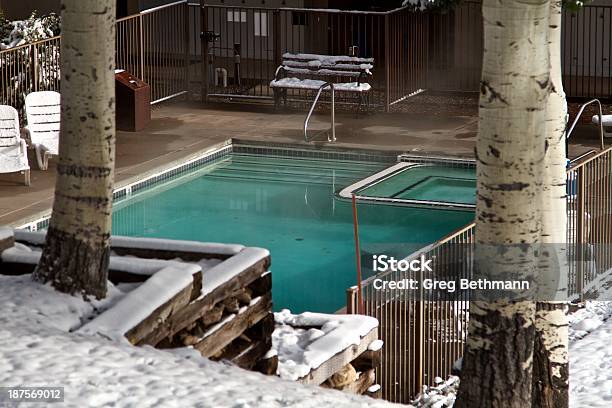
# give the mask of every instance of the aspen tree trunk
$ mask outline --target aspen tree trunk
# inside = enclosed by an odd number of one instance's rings
[[[547,106],[547,150],[544,162],[542,192],[542,242],[544,246],[541,252],[541,279],[545,279],[542,284],[557,282],[556,286],[549,289],[543,294],[549,302],[538,302],[535,322],[536,334],[534,350],[533,387],[533,407],[542,408],[562,408],[568,406],[568,364],[568,325],[565,302],[552,302],[556,298],[560,300],[567,296],[567,258],[566,245],[567,237],[566,186],[567,180],[566,165],[565,135],[567,116],[567,105],[562,82],[561,45],[562,0],[551,0],[548,39],[551,68],[550,74],[552,87]]]
[[[540,224],[539,203],[542,162],[545,153],[546,103],[549,92],[549,63],[547,39],[549,9],[547,0],[483,0],[483,9],[485,41],[479,115],[480,119],[476,153],[477,163],[476,256],[475,275],[491,279],[518,280],[533,278],[536,266],[534,245],[540,241]],[[524,408],[531,405],[533,351],[535,330],[535,301],[526,299],[514,300],[501,298],[494,301],[470,301],[470,316],[467,341],[462,367],[460,388],[455,406],[471,408],[484,407]]]
[[[110,244],[112,198],[115,152],[115,97],[114,78],[115,44],[115,0],[62,0],[61,83],[62,104],[61,117],[61,130],[54,205],[43,254],[34,275],[35,279],[51,283],[58,290],[72,294],[80,293],[101,298],[106,295]]]

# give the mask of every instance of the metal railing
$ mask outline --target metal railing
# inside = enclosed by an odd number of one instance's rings
[[[326,88],[330,88],[331,96],[331,129],[330,127],[331,134],[328,135],[328,142],[336,142],[336,133],[335,110],[335,89],[334,84],[330,83],[325,83],[319,87],[318,91],[307,116],[305,120],[303,129],[304,133],[304,138],[305,142],[309,142],[313,139],[308,137],[308,128],[309,122],[312,116],[316,106],[323,92]]]
[[[469,301],[453,293],[446,298],[436,292],[436,299],[422,290],[378,290],[375,286],[376,278],[385,281],[420,280],[430,277],[444,280],[468,278],[472,275],[474,252],[475,224],[471,224],[410,256],[413,260],[423,255],[428,259],[435,259],[431,276],[409,272],[394,271],[376,275],[362,282],[363,306],[366,315],[375,317],[380,321],[379,338],[385,342],[382,361],[377,371],[377,380],[382,387],[383,398],[396,402],[407,403],[421,391],[423,385],[434,385],[435,377],[446,378],[451,372],[453,363],[462,355],[467,333]],[[573,164],[567,172],[567,216],[568,220],[567,239],[569,262],[568,273],[570,298],[581,299],[597,291],[601,279],[612,267],[612,147],[595,154],[590,154]],[[347,313],[357,313],[357,287],[347,289]]]
[[[566,139],[569,139],[583,112],[588,105],[596,103],[598,106],[598,120],[600,135],[600,149],[604,149],[605,145],[604,140],[604,133],[603,116],[601,102],[597,99],[593,99],[581,105],[581,106],[574,120],[566,133]]]
[[[428,89],[441,92],[479,92],[483,52],[483,30],[482,1],[464,0],[452,9],[431,13],[428,28]],[[567,97],[612,99],[612,6],[587,4],[576,11],[567,9],[563,10],[561,49],[563,83]]]
[[[146,11],[136,15],[117,20],[116,66],[132,73],[151,85],[151,102],[156,103],[186,93],[189,79],[188,71],[189,27],[186,1],[181,1]],[[31,92],[49,90],[60,91],[60,50],[61,36],[48,39],[0,51],[0,104],[10,105],[18,109],[22,115],[25,96]]]
[[[612,99],[612,5],[589,5],[582,6],[578,11],[565,10],[563,15],[562,28],[562,59],[565,90],[568,96],[574,97]]]
[[[372,87],[370,99],[373,105],[388,109],[393,104],[419,91],[426,86],[426,14],[410,12],[409,8],[401,8],[385,12],[361,12],[325,9],[248,7],[206,4],[201,7],[203,31],[218,34],[218,40],[202,43],[203,66],[202,91],[203,97],[213,97],[253,99],[272,99],[273,93],[269,86],[276,69],[281,63],[282,55],[287,52],[332,55],[348,55],[350,47],[357,47],[360,57],[374,58],[374,70],[369,82]],[[290,100],[311,101],[312,91],[292,90],[289,95]],[[227,85],[214,83],[214,71],[221,68],[228,73],[229,80]],[[356,103],[347,97],[335,103]]]
[[[28,93],[36,91],[59,91],[60,75],[59,71],[60,61],[60,36],[48,39],[12,48],[8,50],[0,51],[0,104],[10,105],[17,108],[23,118],[23,108],[25,101],[25,97]]]
[[[116,64],[117,68],[125,69],[149,84],[151,88],[151,103],[155,104],[188,93],[189,88],[190,44],[191,35],[188,5],[188,1],[184,0],[144,11],[139,14],[117,20],[117,51]]]
[[[572,165],[568,173],[568,193],[567,198],[568,232],[567,237],[569,257],[575,261],[569,263],[569,283],[570,295],[581,300],[597,290],[596,283],[603,274],[612,268],[612,252],[610,251],[612,242],[612,148],[609,148]]]

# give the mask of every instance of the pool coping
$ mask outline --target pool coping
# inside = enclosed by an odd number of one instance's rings
[[[433,165],[439,165],[447,167],[460,168],[475,168],[475,160],[457,158],[440,156],[425,156],[419,155],[399,154],[397,164],[365,178],[345,188],[338,193],[338,197],[345,200],[353,200],[353,195],[357,201],[374,203],[398,205],[423,208],[439,208],[470,211],[475,210],[476,204],[454,203],[450,202],[425,200],[403,199],[387,197],[366,196],[357,194],[361,190],[378,184],[408,169],[424,166]]]

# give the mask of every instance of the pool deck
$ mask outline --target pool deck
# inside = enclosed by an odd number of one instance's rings
[[[275,113],[271,107],[258,105],[216,104],[204,105],[197,102],[168,102],[154,108],[152,121],[145,131],[135,133],[117,132],[116,185],[124,184],[142,175],[184,160],[232,138],[237,139],[279,143],[305,144],[302,131],[305,111],[280,111]],[[477,128],[477,118],[473,115],[442,115],[436,116],[413,113],[378,113],[356,118],[354,114],[340,113],[337,117],[337,147],[356,149],[374,149],[410,153],[473,157]],[[49,170],[44,172],[37,169],[34,155],[30,152],[32,186],[27,187],[22,184],[23,176],[16,174],[0,174],[0,225],[18,226],[38,218],[48,212],[51,207],[55,182],[55,159],[51,160]],[[570,147],[570,157],[598,147],[597,130],[594,126],[580,125]],[[315,132],[329,127],[329,114],[319,114],[312,120]],[[327,142],[316,142],[316,146],[325,146]]]

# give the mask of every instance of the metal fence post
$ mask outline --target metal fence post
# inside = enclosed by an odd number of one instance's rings
[[[417,385],[419,392],[423,389],[424,381],[424,366],[425,332],[424,334],[425,328],[425,296],[422,281],[423,283],[424,277],[422,269],[419,273],[419,289],[418,314],[418,325],[419,329],[418,338],[418,372]]]
[[[576,229],[576,256],[577,260],[576,277],[576,288],[580,301],[583,301],[584,295],[584,253],[585,231],[585,227],[584,223],[586,186],[585,183],[585,167],[577,169],[577,190]]]
[[[143,26],[144,22],[143,19],[143,15],[139,15],[138,19],[139,25],[139,37],[140,59],[140,77],[143,81],[148,82],[145,78],[145,61],[144,53],[145,55],[144,48],[144,30]],[[151,96],[151,100],[154,100],[153,96]]]
[[[201,102],[208,102],[209,84],[209,80],[208,82],[210,65],[209,54],[209,43],[206,37],[202,36],[201,41],[202,66],[201,69]],[[208,9],[203,0],[202,0],[200,14],[201,21],[200,22],[201,32],[205,34],[208,30]]]
[[[276,9],[273,13],[273,24],[274,46],[274,50],[275,66],[279,66],[282,61],[281,43],[280,22],[280,11]]]
[[[187,101],[191,100],[190,95],[190,67],[191,63],[190,48],[190,19],[189,6],[188,2],[184,2],[184,13],[185,37],[184,41],[185,53],[185,78],[186,84],[185,88]]]
[[[38,55],[36,45],[32,44],[30,47],[30,52],[32,60],[32,69],[31,73],[32,77],[33,91],[38,91],[39,89],[39,68]]]
[[[390,92],[390,74],[391,70],[390,63],[390,16],[387,12],[384,19],[384,37],[385,45],[384,43],[385,51],[385,112],[389,112],[390,110],[391,97]]]

